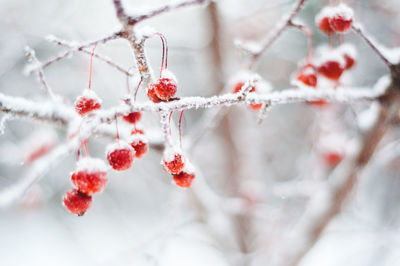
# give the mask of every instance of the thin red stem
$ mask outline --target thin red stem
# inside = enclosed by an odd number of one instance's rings
[[[86,157],[89,157],[89,154],[87,146],[87,141],[86,139],[83,143],[83,145]]]
[[[168,52],[168,48],[167,41],[164,35],[160,33],[156,33],[160,38],[162,42],[163,50],[162,55],[162,59],[160,73],[160,79],[162,76],[162,71],[165,69],[167,69],[167,64]]]
[[[182,147],[182,130],[181,123],[184,111],[183,109],[180,114],[179,123],[179,138],[181,149]]]
[[[92,61],[95,50],[97,46],[97,44],[95,44],[90,57],[90,63],[89,78],[89,89],[91,89],[92,72]]]
[[[142,78],[141,78],[136,88],[134,95],[134,101],[136,101],[138,91],[142,82]]]

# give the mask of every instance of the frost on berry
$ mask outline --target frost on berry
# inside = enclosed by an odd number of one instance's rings
[[[299,69],[298,73],[296,75],[296,79],[293,83],[296,85],[304,85],[306,86],[315,88],[317,85],[317,73],[315,68],[313,65],[307,64]]]
[[[106,164],[102,160],[88,157],[80,159],[78,162],[76,170],[72,173],[71,178],[73,185],[77,187],[79,191],[85,194],[89,195],[93,195],[93,194],[101,191],[105,188],[107,181],[107,168]]]
[[[335,49],[328,49],[323,47],[319,49],[319,56],[316,61],[318,73],[327,78],[334,81],[338,81],[340,78],[345,68],[346,63],[344,58],[339,50]]]
[[[178,148],[172,147],[171,148],[167,148],[164,152],[162,163],[164,165],[164,169],[168,172],[172,174],[177,174],[183,170],[185,163],[184,157],[182,153]]]
[[[80,216],[84,215],[86,211],[90,208],[92,201],[92,196],[84,194],[76,189],[72,189],[74,190],[69,191],[64,195],[63,199],[63,203],[67,210],[71,213]]]
[[[344,4],[341,4],[331,9],[331,13],[329,17],[329,23],[333,31],[343,33],[348,31],[352,25],[354,13],[352,9],[348,6]]]
[[[143,130],[138,128],[134,128],[131,132],[131,135],[138,134],[142,134],[143,136],[144,132]]]
[[[82,95],[77,98],[75,102],[75,108],[76,112],[82,116],[89,112],[96,110],[101,108],[101,101],[99,97],[95,94],[95,92],[89,89],[85,89]]]
[[[355,61],[357,56],[357,52],[354,46],[350,44],[342,44],[338,49],[339,51],[342,55],[345,61],[345,68],[346,70],[350,69],[355,65]]]
[[[334,32],[330,25],[329,20],[329,18],[332,13],[332,7],[324,7],[317,15],[315,18],[315,22],[319,29],[324,33],[328,35],[332,34]]]
[[[148,141],[146,137],[142,134],[134,134],[130,136],[129,143],[131,146],[135,151],[135,157],[137,158],[141,158],[147,152],[148,148]]]
[[[130,168],[134,160],[135,152],[131,146],[128,143],[121,141],[119,143],[115,143],[108,146],[106,150],[107,158],[108,161],[111,167],[115,170],[119,171],[126,170]]]
[[[132,112],[127,115],[123,116],[123,120],[129,123],[134,124],[140,120],[142,115],[141,114],[140,112]]]
[[[147,91],[147,95],[150,100],[155,103],[157,103],[161,102],[161,99],[157,96],[155,91],[157,86],[158,86],[157,83],[151,83]]]
[[[187,188],[191,186],[192,182],[195,177],[195,172],[193,166],[191,166],[191,164],[187,162],[185,166],[181,172],[177,174],[173,175],[173,179],[177,186],[184,188]]]

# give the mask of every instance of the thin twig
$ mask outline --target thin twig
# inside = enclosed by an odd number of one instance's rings
[[[112,59],[97,52],[96,52],[92,55],[96,58],[102,61],[115,68],[119,71],[123,73],[128,76],[133,76],[133,73],[120,65],[114,62]],[[77,45],[71,42],[66,41],[53,36],[50,37],[46,39],[57,44],[58,45],[70,48],[71,49],[76,49]],[[81,51],[86,54],[91,55],[92,51],[90,49],[86,48],[81,48],[83,49],[78,49],[78,51]]]
[[[150,11],[145,14],[144,14],[137,16],[132,16],[128,17],[128,25],[132,25],[132,26],[138,23],[148,19],[165,13],[185,7],[196,5],[200,5],[208,1],[209,0],[188,0],[190,1],[186,1],[175,4],[171,4],[160,7]]]
[[[27,46],[26,48],[25,46],[25,50],[32,64],[36,67],[36,72],[37,70],[38,77],[43,89],[48,97],[49,97],[53,100],[57,99],[51,88],[48,84],[45,78],[44,71],[43,73],[43,68],[41,67],[41,63],[37,58],[34,50]]]

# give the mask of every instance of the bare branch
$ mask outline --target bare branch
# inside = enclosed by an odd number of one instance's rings
[[[382,46],[380,45],[374,40],[370,37],[368,35],[364,30],[361,25],[354,24],[353,23],[352,28],[356,33],[360,35],[360,37],[366,41],[366,42],[371,48],[380,58],[389,68],[392,68],[393,64],[390,61],[384,54]]]
[[[122,66],[116,63],[111,59],[108,57],[103,55],[96,52],[92,55],[96,58],[97,58],[102,61],[115,68],[119,71],[123,73],[128,76],[133,76],[133,74]],[[46,39],[61,46],[67,47],[71,49],[77,49],[78,44],[77,46],[74,42],[69,42],[58,38],[54,36],[48,36]],[[78,49],[78,51],[81,51],[86,54],[91,55],[92,52],[93,51],[87,48],[81,48],[83,49]]]
[[[200,5],[206,2],[208,2],[208,0],[188,0],[190,1],[186,1],[175,4],[166,5],[150,11],[145,14],[140,15],[138,16],[134,16],[128,17],[128,25],[132,25],[132,26],[138,23],[148,19],[165,13],[185,7],[196,5]]]
[[[41,83],[42,87],[46,94],[48,96],[55,101],[56,97],[51,88],[48,84],[45,78],[44,74],[43,69],[40,62],[37,58],[35,54],[34,50],[27,46],[26,48],[25,46],[25,50],[29,58],[29,61],[33,64],[36,69],[40,83]]]
[[[261,43],[256,49],[250,48],[250,44],[243,44],[239,42],[236,44],[240,47],[251,54],[252,58],[251,65],[252,67],[259,58],[277,39],[291,23],[292,19],[300,12],[307,0],[299,0],[295,5],[291,12],[284,17]]]
[[[43,69],[49,66],[54,63],[59,61],[71,55],[80,50],[99,44],[103,44],[108,42],[109,41],[114,40],[121,37],[121,33],[117,32],[98,40],[93,41],[79,46],[73,49],[66,51],[60,55],[49,60],[41,65]],[[31,72],[36,71],[36,68],[33,68],[28,71]]]
[[[67,107],[61,103],[47,102],[38,103],[22,98],[7,96],[0,93],[0,111],[5,113],[10,114],[17,118],[23,118],[40,121],[53,123],[62,126],[67,126],[69,122],[73,120],[77,115],[72,109]]]

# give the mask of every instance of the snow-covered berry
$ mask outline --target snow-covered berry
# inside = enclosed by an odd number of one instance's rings
[[[155,91],[157,86],[157,83],[151,83],[147,91],[147,95],[150,100],[155,103],[157,103],[161,102],[161,99],[157,96]]]
[[[182,153],[178,148],[173,147],[171,148],[167,148],[164,152],[162,163],[164,165],[164,169],[168,172],[172,174],[177,174],[181,172],[184,167],[185,163],[185,161],[184,157]]]
[[[79,191],[83,193],[88,195],[92,195],[95,193],[102,191],[105,187],[107,183],[107,166],[102,160],[88,157],[80,159],[78,162],[76,170],[72,173],[71,178],[73,185],[77,187]]]
[[[329,79],[337,81],[338,80],[339,80],[344,70],[344,67],[337,61],[327,61],[319,66],[318,68],[318,72],[325,77]]]
[[[115,143],[108,146],[106,150],[107,158],[108,161],[111,167],[115,170],[120,171],[129,169],[134,161],[135,151],[128,143],[121,141],[117,142],[119,143]]]
[[[328,35],[332,34],[334,32],[330,25],[329,20],[329,18],[332,13],[332,7],[324,7],[317,15],[315,18],[315,22],[319,29],[319,30]]]
[[[342,55],[345,61],[345,69],[347,70],[352,68],[355,64],[357,56],[357,52],[354,46],[350,44],[342,44],[338,49]]]
[[[301,68],[300,69],[297,74],[296,76],[296,80],[307,86],[315,88],[317,85],[317,73],[315,67],[312,65],[308,64]]]
[[[142,134],[143,136],[144,132],[143,130],[138,128],[134,128],[131,132],[131,135],[138,134]]]
[[[129,123],[134,124],[140,120],[142,115],[141,114],[140,112],[132,112],[127,115],[123,116],[123,120]]]
[[[331,13],[329,17],[329,24],[333,31],[341,33],[347,32],[350,28],[352,24],[353,20],[354,13],[352,9],[348,6],[344,4],[341,4],[337,6],[332,8]]]
[[[89,89],[85,89],[82,95],[78,97],[77,98],[75,102],[75,109],[78,114],[82,116],[90,112],[101,108],[101,101],[99,97],[95,94],[95,92]]]
[[[189,164],[191,163],[186,163],[185,167],[183,169],[180,173],[173,175],[173,179],[176,185],[180,187],[187,188],[191,186],[192,182],[195,177],[195,173],[193,167]]]
[[[92,196],[84,194],[76,189],[72,189],[74,190],[69,191],[64,195],[63,199],[63,203],[67,210],[71,213],[80,216],[84,215],[86,211],[90,208],[92,201]]]
[[[137,158],[141,158],[147,152],[148,148],[148,141],[146,137],[142,134],[134,134],[130,136],[129,143],[131,146],[135,151],[135,157]]]
[[[334,81],[338,81],[345,69],[346,62],[342,54],[339,49],[331,49],[326,47],[322,47],[317,50],[319,55],[315,61],[317,68],[318,73],[326,78]]]

